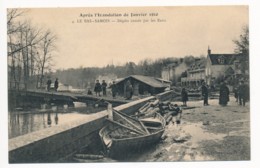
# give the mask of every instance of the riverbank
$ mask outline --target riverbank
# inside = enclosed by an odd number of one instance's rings
[[[167,127],[165,133],[166,139],[161,141],[160,143],[153,147],[152,147],[146,152],[140,156],[132,158],[131,161],[165,161],[169,162],[174,161],[227,161],[250,160],[250,120],[249,103],[244,107],[238,105],[231,96],[228,106],[223,107],[218,105],[218,99],[213,99],[209,100],[210,106],[203,106],[203,101],[194,101],[188,102],[188,106],[194,106],[195,108],[184,110],[182,114],[181,123],[177,125],[174,119]],[[175,103],[181,105],[180,101]]]
[[[118,161],[122,162],[174,162],[179,161],[183,162],[192,161],[248,161],[251,159],[250,154],[250,120],[249,103],[244,107],[238,105],[234,98],[230,97],[230,101],[228,106],[223,107],[218,104],[218,99],[209,99],[209,106],[203,106],[202,100],[192,101],[188,101],[188,107],[183,110],[181,117],[177,116],[167,125],[163,136],[163,140],[140,153],[131,154],[129,157]],[[84,160],[79,162],[117,162],[117,160],[110,160],[110,157],[98,160]],[[96,151],[92,154],[102,154],[102,151]],[[181,106],[182,102],[173,102]]]

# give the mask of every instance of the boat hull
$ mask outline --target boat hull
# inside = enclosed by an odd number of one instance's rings
[[[122,132],[121,128],[118,126],[113,125],[113,123],[109,123],[104,127],[100,130],[99,134],[101,138],[103,145],[106,150],[109,157],[116,159],[123,159],[133,153],[138,153],[145,149],[149,148],[150,147],[154,144],[160,141],[165,129],[165,121],[163,117],[159,115],[158,117],[162,123],[161,123],[160,127],[156,127],[152,128],[151,127],[147,128],[150,129],[150,134],[144,135],[135,135],[132,137],[123,137],[115,138],[111,137],[112,132],[118,132],[119,135],[121,131]]]
[[[153,134],[149,135],[136,137],[131,139],[113,139],[113,141],[111,147],[108,149],[109,155],[112,158],[125,158],[130,154],[134,153],[138,153],[147,148],[148,148],[159,141],[160,141],[161,137],[164,132],[164,130],[161,130]]]

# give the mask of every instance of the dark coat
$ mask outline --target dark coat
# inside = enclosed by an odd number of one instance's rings
[[[238,98],[238,87],[234,87],[233,93],[234,91],[234,97],[237,98]]]
[[[103,91],[105,88],[106,90],[107,84],[106,82],[102,82],[102,87]]]
[[[205,97],[206,96],[207,98],[208,94],[208,90],[207,86],[203,85],[202,84],[201,90],[202,88],[202,96]]]
[[[244,84],[243,84],[239,86],[238,89],[238,96],[241,98],[247,100],[245,101],[249,100],[249,89],[248,85]]]
[[[99,82],[95,84],[94,91],[97,92],[101,92],[102,90],[101,84]]]
[[[52,82],[51,82],[50,78],[47,82],[47,86],[48,84],[50,86]]]
[[[60,83],[56,80],[54,84],[54,86],[57,90],[59,84]]]
[[[112,93],[116,93],[117,92],[117,88],[116,84],[112,84],[111,87],[110,85]]]
[[[188,101],[188,92],[186,90],[182,90],[181,95],[183,103],[184,101]]]
[[[219,104],[222,105],[227,105],[227,104],[229,101],[229,88],[224,84],[223,83],[220,87],[220,90],[219,95],[220,93],[219,100]]]

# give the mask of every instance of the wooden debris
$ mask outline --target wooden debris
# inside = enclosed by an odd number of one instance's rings
[[[108,121],[113,123],[114,124],[129,130],[134,132],[140,135],[144,135],[144,133],[139,131],[139,130],[134,129],[120,123],[115,121],[113,121],[109,119],[107,119]]]
[[[170,114],[169,118],[168,116],[166,120],[166,125],[168,125],[172,119],[173,118]]]
[[[87,154],[75,154],[75,156],[73,157],[80,159],[89,159],[94,160],[98,159],[102,159],[105,157],[103,155],[99,155]]]
[[[159,104],[159,100],[156,100],[150,104],[151,107],[155,107]]]
[[[139,107],[139,111],[141,111],[145,108],[151,105],[150,104],[148,101],[145,105],[140,108]]]
[[[125,123],[122,123],[128,126],[132,127],[132,128],[144,133],[145,135],[147,132],[147,131],[142,125],[139,121],[134,118],[131,117],[118,111],[114,110],[114,114],[118,116],[121,120],[122,121]]]
[[[159,112],[159,108],[157,107],[155,108],[153,108],[145,113],[145,117],[152,117],[157,113],[155,112]]]

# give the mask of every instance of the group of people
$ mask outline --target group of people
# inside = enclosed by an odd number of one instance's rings
[[[234,90],[234,95],[236,99],[236,103],[237,101],[241,106],[245,106],[246,103],[249,99],[249,87],[244,81],[240,81],[238,87],[235,87]],[[223,106],[226,106],[229,101],[229,89],[224,81],[223,83],[222,81],[220,88],[219,104]]]
[[[102,84],[100,84],[99,80],[96,80],[95,87],[94,86],[94,91],[96,94],[96,96],[101,96],[100,92],[101,93],[102,91],[104,97],[105,95],[106,97],[106,92],[107,84],[104,79],[102,82]]]
[[[47,80],[47,91],[50,91],[51,90],[51,86],[52,82],[50,78]],[[55,91],[58,91],[59,83],[58,79],[57,77],[54,83],[54,87]]]
[[[101,96],[101,91],[102,93],[102,95],[105,96],[107,95],[107,86],[108,86],[105,80],[102,80],[102,83],[98,82],[100,81],[98,80],[97,79],[94,87],[94,91],[96,95],[97,96]],[[115,98],[116,98],[117,88],[114,80],[113,82],[110,86],[112,94],[112,97]],[[90,89],[88,91],[89,96],[90,95],[92,95],[92,93]]]
[[[102,83],[98,82],[100,81],[98,80],[97,79],[94,87],[94,91],[96,95],[97,96],[101,96],[101,91],[102,93],[102,95],[105,96],[107,95],[107,88],[108,86],[105,80],[102,80]],[[130,100],[132,98],[133,94],[133,86],[130,81],[129,79],[128,82],[127,80],[124,86],[125,86],[125,96],[126,100]],[[117,86],[115,82],[114,80],[109,86],[109,88],[111,88],[112,97],[115,98],[116,98],[116,97],[118,90]],[[88,89],[88,94],[91,95],[92,95],[92,93],[90,89]]]
[[[241,80],[238,87],[235,87],[234,92],[237,103],[238,101],[240,106],[241,105],[245,106],[246,103],[249,99],[249,86],[242,81]],[[219,93],[219,105],[224,106],[225,106],[228,104],[229,100],[229,96],[230,92],[229,89],[224,81],[222,81],[220,86]],[[203,82],[201,88],[201,94],[203,98],[203,104],[204,106],[208,106],[209,105],[208,102],[209,91],[208,87],[205,82]],[[183,106],[187,106],[188,97],[188,93],[186,89],[184,87],[181,92],[181,99],[182,97]]]

